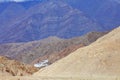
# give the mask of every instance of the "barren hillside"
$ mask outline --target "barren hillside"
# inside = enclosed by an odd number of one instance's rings
[[[63,77],[70,76],[68,77],[74,76],[72,77],[87,76],[94,75],[111,76],[120,76],[120,27],[119,27],[103,37],[97,40],[97,41],[90,45],[86,47],[81,48],[77,50],[68,56],[59,61],[58,61],[52,65],[42,69],[38,72],[33,75],[35,76],[53,76],[51,77],[59,76]]]
[[[100,37],[104,35],[105,34],[107,33],[105,32],[91,32],[83,36],[70,39],[62,39],[55,37],[50,37],[39,41],[35,41],[26,43],[18,43],[4,44],[0,45],[0,55],[11,57],[25,63],[30,63],[36,59],[40,57],[42,57],[46,55],[50,55],[56,53],[56,54],[62,51],[67,48],[72,46],[85,45],[85,46],[88,45],[96,40]]]
[[[58,60],[59,60],[65,57],[71,53],[72,52],[73,52],[78,49],[85,46],[86,45],[81,44],[79,45],[77,45],[68,47],[61,51],[57,53],[54,53],[43,56],[36,59],[31,63],[32,65],[37,64],[45,60],[49,60],[47,61],[49,62],[45,63],[49,65],[57,61]]]
[[[12,77],[8,76],[6,77],[0,76],[0,80],[82,80],[80,79],[85,80],[118,80],[120,79],[119,74],[120,76],[120,53],[119,55],[120,49],[120,31],[120,27],[119,27],[108,34],[97,40],[97,41],[86,47],[81,48],[75,51],[66,57],[45,68],[42,69],[36,73],[32,76],[28,76],[18,77],[20,76]]]

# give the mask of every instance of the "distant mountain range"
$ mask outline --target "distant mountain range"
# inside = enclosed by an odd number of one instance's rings
[[[120,22],[119,15],[120,17],[119,10],[120,12],[119,2],[118,2],[114,0],[105,0],[107,1],[101,0],[90,0],[92,1],[86,0],[60,0],[44,0],[46,1],[41,0],[39,1],[31,1],[19,3],[13,2],[4,3],[0,3],[1,4],[0,9],[0,43],[22,42],[26,42],[31,41],[38,40],[49,37],[50,36],[56,36],[62,38],[70,38],[80,36],[85,34],[89,32],[96,31],[103,31],[110,30],[120,25],[119,20]]]
[[[119,19],[120,15],[120,0],[64,0],[73,7],[78,9],[82,11],[88,16],[92,19],[95,20],[104,27],[105,30],[109,30],[115,28],[115,27],[120,25],[120,17]]]

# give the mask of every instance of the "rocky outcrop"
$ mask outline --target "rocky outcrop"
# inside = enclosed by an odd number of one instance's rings
[[[36,72],[38,71],[38,69],[30,65],[27,65],[11,59],[9,59],[5,57],[0,56],[0,76],[20,76],[31,75]]]

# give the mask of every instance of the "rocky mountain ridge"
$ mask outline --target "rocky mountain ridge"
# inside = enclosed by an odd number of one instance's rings
[[[35,41],[26,43],[16,43],[4,44],[0,45],[0,55],[11,57],[14,59],[15,59],[22,62],[30,64],[31,63],[36,59],[40,57],[44,57],[45,55],[49,55],[48,56],[52,54],[52,55],[56,54],[56,56],[59,56],[59,52],[60,52],[65,49],[67,48],[70,49],[67,47],[72,47],[73,45],[73,48],[76,46],[84,45],[85,46],[90,44],[96,40],[100,37],[107,33],[108,32],[93,32],[89,33],[83,36],[70,39],[61,39],[57,37],[50,37],[39,41]]]

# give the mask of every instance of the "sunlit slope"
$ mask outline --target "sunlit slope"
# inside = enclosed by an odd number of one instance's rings
[[[71,77],[78,76],[83,76],[83,75],[87,76],[91,75],[106,76],[111,76],[109,75],[115,76],[119,76],[120,74],[120,27],[118,27],[118,28],[114,30],[108,34],[103,37],[99,39],[95,42],[89,46],[82,48],[79,49],[68,56],[48,67],[44,68],[38,72],[33,75],[36,76],[54,76],[52,77],[59,76],[73,76]]]

